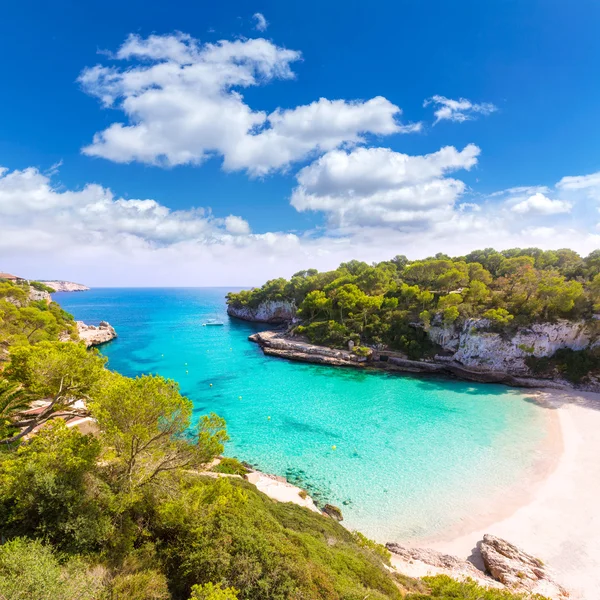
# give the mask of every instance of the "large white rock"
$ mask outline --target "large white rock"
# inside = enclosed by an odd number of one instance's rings
[[[284,301],[269,301],[261,303],[257,308],[245,307],[237,307],[229,305],[227,311],[229,315],[245,320],[254,322],[275,323],[280,323],[291,322],[295,318],[296,312],[296,307],[294,302]]]
[[[460,329],[438,325],[431,326],[428,333],[430,338],[447,351],[452,352],[452,359],[468,367],[502,371],[515,375],[523,375],[529,372],[525,360],[528,356],[547,357],[555,353],[557,349],[568,348],[574,350],[580,350],[594,345],[595,340],[586,323],[582,321],[574,322],[563,320],[553,323],[539,323],[520,330],[512,337],[489,331],[489,321],[482,319],[468,319]]]

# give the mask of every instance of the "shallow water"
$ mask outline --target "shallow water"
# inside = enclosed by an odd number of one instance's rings
[[[460,381],[374,373],[289,362],[264,356],[258,346],[247,341],[248,334],[266,328],[228,318],[224,298],[228,288],[194,289],[96,289],[82,293],[55,293],[54,298],[77,319],[95,323],[107,319],[116,329],[120,338],[102,347],[111,368],[129,376],[151,372],[178,380],[183,393],[193,400],[196,416],[213,411],[226,418],[231,439],[225,452],[254,464],[264,471],[282,475],[304,487],[319,501],[341,506],[346,524],[380,541],[411,540],[430,537],[482,512],[487,500],[526,478],[540,454],[540,443],[546,434],[544,411],[504,386],[474,384]],[[224,327],[205,327],[201,324],[212,318],[224,321]]]

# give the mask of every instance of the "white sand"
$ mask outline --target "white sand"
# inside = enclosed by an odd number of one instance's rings
[[[257,489],[273,499],[280,502],[290,502],[309,509],[320,514],[321,512],[314,503],[311,497],[307,495],[304,498],[299,494],[304,491],[300,488],[278,478],[256,471],[248,474],[246,478],[251,483],[255,485]]]
[[[546,409],[556,411],[562,431],[562,443],[560,436],[553,442],[564,449],[553,471],[531,491],[531,482],[523,481],[523,490],[512,490],[505,504],[510,507],[521,504],[519,509],[510,508],[492,524],[448,540],[442,540],[427,545],[439,551],[467,558],[486,532],[505,539],[543,560],[555,573],[557,581],[570,590],[574,598],[600,600],[600,394],[569,391],[543,390],[535,396]]]

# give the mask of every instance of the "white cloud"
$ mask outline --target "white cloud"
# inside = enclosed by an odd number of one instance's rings
[[[302,169],[297,175],[298,187],[293,191],[291,203],[299,211],[311,210],[322,211],[328,215],[330,226],[342,228],[368,226],[391,226],[402,229],[426,228],[431,223],[448,218],[456,200],[465,190],[464,182],[444,176],[450,172],[461,169],[470,169],[476,164],[480,149],[471,143],[460,152],[453,147],[445,147],[434,153],[422,156],[411,156],[382,148],[358,148],[349,152],[341,150],[329,152],[310,165]]]
[[[332,208],[322,204],[317,208],[329,215],[340,211],[340,198],[345,198],[351,207],[343,217],[351,226],[341,230],[333,220],[329,229],[297,234],[286,232],[252,233],[244,218],[232,215],[221,218],[202,208],[174,211],[152,199],[128,200],[115,196],[109,189],[93,183],[75,191],[54,184],[51,176],[34,168],[17,171],[0,170],[0,264],[4,270],[32,278],[59,278],[97,285],[186,285],[253,285],[309,267],[328,269],[354,257],[368,262],[383,260],[400,253],[416,259],[441,251],[458,256],[480,247],[504,248],[538,246],[544,248],[570,247],[584,254],[600,246],[600,238],[589,215],[577,221],[573,213],[563,216],[559,227],[546,222],[552,215],[522,215],[506,209],[505,202],[480,202],[476,211],[466,203],[452,203],[464,184],[445,176],[449,171],[474,165],[477,153],[475,147],[468,146],[461,151],[449,148],[423,157],[407,157],[390,151],[365,154],[361,173],[368,173],[367,165],[377,172],[361,187],[353,171],[355,152],[346,152],[335,171],[331,155],[325,155],[322,167],[304,172],[305,184],[322,199],[327,195],[336,203]],[[367,204],[362,207],[348,190],[344,196],[344,181],[356,188]],[[322,178],[325,172],[333,173],[332,181]],[[390,205],[382,203],[387,193]]]
[[[546,215],[550,215],[570,212],[572,208],[572,204],[568,202],[560,200],[552,200],[541,193],[538,192],[533,195],[524,200],[523,200],[512,206],[512,211],[520,214],[531,213]]]
[[[447,98],[440,95],[435,95],[424,102],[424,108],[430,104],[438,107],[433,114],[436,118],[434,125],[443,120],[448,120],[456,122],[462,122],[474,119],[477,114],[487,115],[497,111],[497,107],[491,103],[474,103],[469,100],[462,98],[456,100]]]
[[[117,162],[137,161],[155,165],[198,164],[212,156],[223,156],[223,168],[230,170],[247,169],[252,175],[263,175],[318,152],[325,152],[341,145],[363,143],[366,134],[385,135],[418,131],[420,124],[402,125],[398,120],[402,110],[384,98],[376,97],[366,101],[327,100],[323,98],[310,104],[285,110],[277,109],[269,114],[254,110],[244,102],[240,89],[264,84],[274,79],[294,79],[290,64],[301,59],[300,52],[282,48],[264,39],[226,41],[202,45],[189,35],[178,34],[142,38],[131,34],[112,58],[116,60],[134,60],[135,64],[127,68],[96,66],[84,70],[79,78],[84,91],[100,99],[104,106],[121,110],[127,118],[127,123],[116,122],[94,135],[93,142],[82,150],[85,154],[102,157]]]
[[[600,200],[600,172],[596,172],[588,175],[580,176],[571,176],[563,177],[555,186],[560,190],[572,193],[583,193],[589,198],[596,200]]]
[[[255,23],[254,28],[259,31],[263,33],[267,29],[269,24],[263,14],[257,11],[253,16]]]

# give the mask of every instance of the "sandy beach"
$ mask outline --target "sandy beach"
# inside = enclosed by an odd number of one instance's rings
[[[506,507],[500,507],[498,521],[481,524],[469,531],[452,538],[441,539],[427,545],[437,550],[464,558],[468,558],[486,532],[508,540],[528,552],[542,559],[554,572],[558,581],[572,592],[572,597],[585,600],[600,599],[600,517],[598,513],[598,500],[600,496],[600,394],[572,391],[542,390],[530,395],[546,410],[553,411],[560,426],[560,436],[550,433],[548,441],[554,445],[548,460],[541,468],[547,472],[541,481],[524,481],[521,489],[512,490],[506,497]]]

